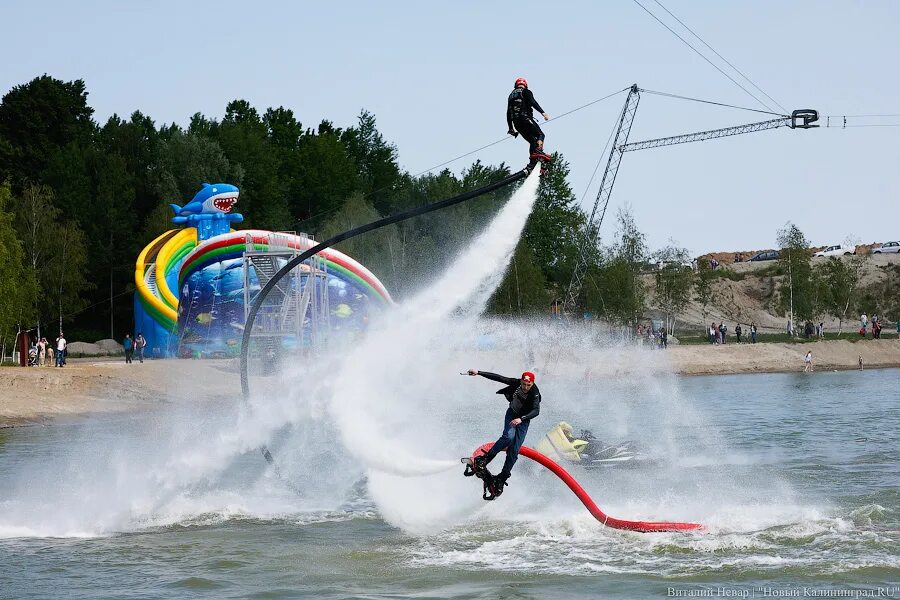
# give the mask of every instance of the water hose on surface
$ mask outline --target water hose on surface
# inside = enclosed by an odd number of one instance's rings
[[[593,516],[604,525],[612,528],[642,532],[659,532],[701,530],[705,527],[698,523],[673,522],[634,521],[619,519],[609,516],[600,509],[580,484],[560,465],[542,453],[523,445],[520,449],[520,454],[540,464],[552,472],[564,482],[575,494]],[[472,459],[487,452],[493,445],[493,443],[486,443],[475,450]]]

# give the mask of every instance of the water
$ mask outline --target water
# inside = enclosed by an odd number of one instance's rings
[[[252,399],[201,403],[202,378],[172,382],[167,395],[183,400],[150,412],[0,432],[0,598],[139,598],[550,597],[636,597],[768,589],[774,593],[878,588],[900,597],[900,481],[896,392],[900,379],[898,370],[829,373],[682,378],[672,375],[663,352],[647,352],[638,357],[592,331],[535,322],[493,322],[479,317],[511,254],[533,202],[538,178],[531,176],[480,238],[462,250],[449,270],[422,284],[422,292],[372,328],[365,339],[287,368],[280,377],[254,379]],[[639,466],[572,471],[606,513],[624,519],[694,521],[706,524],[705,532],[646,534],[609,530],[594,520],[558,479],[524,459],[517,464],[507,492],[495,503],[483,503],[477,480],[462,477],[458,459],[498,434],[505,405],[494,382],[456,374],[471,367],[516,375],[525,367],[536,372],[545,403],[528,436],[530,444],[560,419],[608,440],[633,439],[651,460]],[[264,444],[274,452],[277,468],[267,467],[257,449]]]
[[[263,460],[252,452],[239,458],[226,482],[194,492],[195,508],[187,507],[171,522],[141,524],[139,517],[120,532],[82,532],[63,537],[45,537],[25,531],[39,520],[54,522],[54,512],[32,513],[17,532],[0,516],[0,596],[12,598],[89,598],[498,597],[664,596],[671,586],[682,591],[722,586],[732,589],[866,589],[896,586],[900,575],[900,485],[897,411],[893,391],[900,383],[900,370],[875,370],[860,372],[667,378],[671,393],[690,400],[684,404],[704,417],[706,426],[682,430],[676,437],[692,442],[712,436],[719,451],[713,454],[685,452],[674,458],[674,465],[591,473],[574,471],[600,505],[615,516],[627,517],[646,509],[648,516],[696,519],[709,525],[709,531],[696,534],[639,534],[606,529],[594,521],[549,474],[519,464],[509,492],[492,505],[480,505],[478,485],[454,472],[472,498],[460,523],[428,535],[409,534],[387,522],[362,485],[328,509],[301,508],[307,502],[280,488],[278,479],[261,474]],[[8,508],[21,493],[22,466],[61,461],[85,434],[85,423],[5,430],[0,447],[0,480],[6,482],[3,505]],[[91,438],[101,443],[147,426],[144,417],[134,416],[92,424]],[[611,488],[635,487],[646,490],[643,498],[627,501]],[[637,410],[656,394],[632,389],[629,401]],[[682,491],[668,471],[679,473],[692,485]],[[445,499],[427,490],[420,496],[440,505]],[[273,494],[266,502],[243,486]],[[548,396],[545,424],[555,418]],[[666,502],[666,495],[678,496],[681,506]],[[599,433],[605,428],[585,416]],[[618,395],[625,390],[606,390],[603,395]],[[668,511],[654,513],[654,503]],[[61,502],[59,511],[74,509]]]

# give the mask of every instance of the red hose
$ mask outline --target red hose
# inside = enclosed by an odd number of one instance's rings
[[[520,454],[542,465],[558,476],[575,494],[594,517],[604,525],[612,528],[645,532],[681,531],[704,529],[703,525],[697,523],[633,521],[619,519],[607,515],[599,508],[580,484],[560,465],[545,455],[527,446],[521,446]],[[471,458],[485,453],[492,447],[493,443],[486,443],[475,450]]]

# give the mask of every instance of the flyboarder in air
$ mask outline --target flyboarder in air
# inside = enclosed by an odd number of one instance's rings
[[[496,393],[504,395],[509,403],[504,419],[503,431],[500,437],[486,453],[474,457],[471,463],[473,474],[484,480],[485,488],[484,500],[492,500],[501,494],[513,467],[518,458],[519,452],[527,433],[530,421],[539,414],[541,397],[538,387],[534,384],[535,378],[533,372],[524,372],[520,378],[506,377],[493,373],[469,369],[466,373],[471,376],[479,375],[507,385]],[[491,460],[505,449],[506,457],[502,470],[496,476],[492,476],[486,469]]]
[[[525,78],[521,77],[515,80],[514,88],[508,98],[507,114],[508,134],[515,137],[519,134],[529,142],[529,171],[539,161],[546,164],[552,158],[544,152],[544,134],[533,116],[533,109],[538,109],[546,122],[551,117],[540,107],[533,94],[528,88],[528,84]]]

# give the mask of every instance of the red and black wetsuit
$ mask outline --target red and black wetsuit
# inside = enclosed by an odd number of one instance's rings
[[[508,98],[507,117],[508,126],[510,131],[518,131],[530,144],[530,154],[538,153],[537,141],[544,141],[544,134],[534,118],[532,109],[536,109],[540,113],[544,112],[529,89],[524,87],[516,87],[510,94]]]

